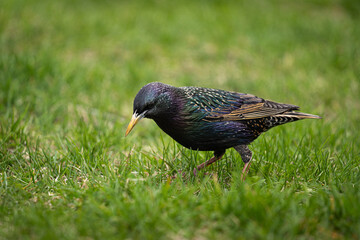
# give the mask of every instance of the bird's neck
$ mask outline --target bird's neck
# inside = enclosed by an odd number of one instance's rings
[[[167,111],[157,115],[157,116],[152,117],[152,118],[162,130],[174,138],[177,134],[182,132],[187,126],[187,124],[185,120],[184,111],[185,101],[183,97],[183,95],[181,91],[177,91],[180,89],[176,89],[171,92],[170,97],[167,102],[166,104],[169,104]]]

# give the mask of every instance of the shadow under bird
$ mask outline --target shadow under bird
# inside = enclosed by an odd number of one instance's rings
[[[322,117],[295,111],[300,109],[294,105],[278,103],[260,98],[253,95],[215,89],[196,87],[176,87],[157,82],[153,82],[143,86],[134,99],[133,112],[132,118],[127,128],[125,135],[126,137],[142,117],[153,119],[161,129],[179,143],[185,147],[193,150],[208,151],[214,151],[214,156],[209,160],[197,166],[194,170],[195,176],[198,171],[220,159],[221,159],[227,149],[233,147],[240,155],[245,164],[242,173],[244,179],[249,169],[252,157],[252,153],[247,146],[258,137],[261,133],[266,131],[273,127],[287,123],[303,119],[318,119]]]

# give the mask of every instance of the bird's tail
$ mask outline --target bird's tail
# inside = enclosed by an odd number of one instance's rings
[[[295,118],[296,120],[307,119],[321,119],[321,117],[316,115],[306,113],[290,111],[291,112],[287,112],[280,114],[274,116],[276,117]]]
[[[266,124],[267,130],[273,127],[287,123],[296,121],[304,119],[321,119],[321,117],[319,116],[305,113],[292,111],[288,111],[280,114],[277,114],[268,118],[267,119]]]

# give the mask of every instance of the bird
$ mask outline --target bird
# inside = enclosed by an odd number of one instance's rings
[[[133,107],[133,114],[125,133],[125,137],[129,134],[137,123],[144,118],[152,119],[162,130],[177,142],[183,146],[192,150],[205,151],[214,151],[213,157],[194,168],[193,173],[195,175],[202,169],[221,159],[228,148],[233,148],[239,153],[244,164],[242,171],[242,180],[244,180],[249,170],[253,154],[248,146],[264,132],[276,126],[303,119],[320,119],[320,116],[299,112],[299,107],[295,105],[279,103],[261,98],[251,94],[208,88],[188,86],[184,87],[176,87],[159,82],[152,82],[142,87],[134,98]]]

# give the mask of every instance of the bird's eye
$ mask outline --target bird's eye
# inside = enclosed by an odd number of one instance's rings
[[[144,110],[148,110],[152,109],[155,105],[155,102],[152,102],[146,105]]]

